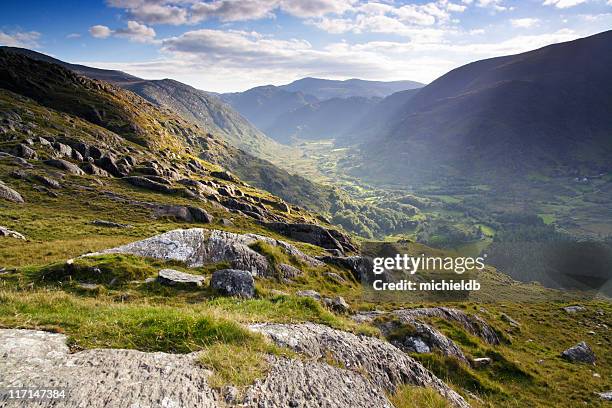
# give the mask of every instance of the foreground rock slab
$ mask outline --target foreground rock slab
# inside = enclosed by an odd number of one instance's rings
[[[171,269],[161,269],[158,274],[157,281],[162,284],[170,286],[185,286],[194,288],[201,287],[205,278],[203,276],[190,274],[178,271]]]
[[[195,364],[197,354],[179,355],[160,353],[147,353],[131,350],[96,349],[70,354],[64,335],[30,330],[0,330],[0,381],[0,388],[15,387],[44,388],[67,388],[67,398],[62,400],[44,400],[28,402],[27,407],[87,407],[91,408],[118,407],[217,407],[214,393],[207,383],[207,372]],[[1,406],[12,407],[24,406],[19,402],[0,401]]]
[[[290,348],[313,359],[323,359],[331,357],[349,370],[365,374],[377,388],[389,392],[394,392],[398,386],[405,383],[433,388],[446,398],[455,407],[470,407],[464,399],[418,362],[391,344],[375,338],[360,336],[337,330],[321,325],[309,323],[303,324],[252,324],[250,328],[267,336],[278,345]]]

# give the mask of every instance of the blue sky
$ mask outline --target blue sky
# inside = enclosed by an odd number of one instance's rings
[[[152,0],[22,1],[2,0],[0,7],[0,44],[31,48],[67,61],[121,70],[150,79],[173,78],[202,89],[219,92],[241,90],[257,85],[286,83],[304,76],[344,79],[352,77],[381,80],[406,79],[429,82],[453,68],[475,60],[525,51],[560,41],[566,41],[612,29],[612,0],[424,0],[416,1],[384,0]]]

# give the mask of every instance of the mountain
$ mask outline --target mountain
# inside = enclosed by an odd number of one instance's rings
[[[9,47],[0,47],[9,51],[20,53],[34,59],[60,65],[83,76],[109,82],[135,93],[153,103],[170,109],[189,121],[201,126],[210,132],[222,137],[233,145],[260,158],[271,159],[287,153],[286,148],[275,142],[253,126],[246,119],[215,95],[192,87],[183,83],[169,79],[157,80],[145,80],[120,71],[99,69],[77,64],[71,64],[31,50]]]
[[[402,81],[371,81],[358,79],[338,80],[333,80],[314,78],[309,77],[297,80],[287,85],[280,86],[281,89],[293,92],[301,92],[305,94],[311,95],[321,100],[336,98],[363,97],[378,97],[383,98],[393,93],[401,91],[420,88],[425,85],[418,82],[404,80]]]
[[[244,92],[229,93],[223,94],[220,96],[235,109],[257,127],[265,132],[268,127],[272,125],[277,118],[281,115],[309,104],[318,101],[316,97],[299,92],[288,91],[272,85],[252,88]]]
[[[263,129],[271,137],[280,142],[289,144],[292,138],[305,139],[329,139],[341,137],[363,116],[371,110],[378,102],[378,98],[352,97],[346,98],[334,98],[318,102],[310,103],[301,107],[279,115],[272,124]]]
[[[530,52],[478,61],[453,70],[422,89],[388,120],[388,124],[371,130],[368,141],[362,146],[363,159],[358,174],[375,179],[401,183],[461,177],[488,182],[503,180],[514,182],[535,173],[548,176],[573,174],[596,174],[612,170],[612,81],[610,74],[612,67],[612,30],[574,41],[552,45]]]

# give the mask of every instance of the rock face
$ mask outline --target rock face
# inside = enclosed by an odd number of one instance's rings
[[[71,354],[66,344],[66,335],[27,330],[0,330],[0,372],[11,375],[0,375],[0,388],[12,387],[67,388],[68,398],[55,402],[44,402],[27,404],[33,406],[59,406],[67,408],[86,407],[96,408],[111,407],[218,407],[214,393],[207,383],[207,372],[196,364],[197,354],[177,355],[162,353],[145,353],[133,350],[120,350],[100,349],[83,351]],[[17,407],[22,405],[8,403],[2,406]]]
[[[170,269],[161,269],[158,274],[157,281],[164,285],[173,286],[180,286],[196,288],[202,286],[204,280],[204,276],[190,274]]]
[[[271,245],[280,247],[288,254],[294,256],[304,262],[314,266],[323,264],[321,262],[303,253],[293,246],[284,242],[254,234],[238,234],[216,230],[207,230],[199,228],[191,229],[178,229],[140,241],[103,251],[96,254],[122,253],[167,260],[174,260],[186,263],[190,267],[199,267],[204,265],[226,261],[235,269],[246,270],[257,276],[270,276],[274,273],[266,257],[253,250],[248,246],[258,241],[263,241]]]
[[[245,298],[253,298],[255,294],[255,289],[254,280],[251,274],[247,271],[231,269],[223,269],[214,272],[211,279],[211,287],[219,293],[223,295],[240,297]]]
[[[331,229],[327,229],[321,226],[314,224],[292,224],[281,222],[273,222],[269,223],[264,223],[264,225],[274,231],[293,239],[319,246],[326,249],[340,250],[342,253],[353,252],[357,252],[358,249],[348,236],[336,230]]]
[[[22,234],[18,232],[14,231],[2,226],[0,226],[0,237],[10,237],[19,239],[26,240],[25,236]]]
[[[1,181],[0,182],[0,198],[9,201],[17,203],[24,203],[24,200],[20,193],[19,193],[5,184]]]
[[[592,364],[596,362],[596,357],[594,353],[590,347],[583,341],[572,347],[566,350],[561,353],[561,357],[571,362],[575,362]]]
[[[272,368],[265,379],[256,381],[254,385],[248,388],[245,393],[244,406],[262,408],[292,407],[309,408],[338,408],[343,407],[366,408],[389,408],[393,407],[381,390],[377,389],[366,379],[355,372],[320,363],[303,361],[271,358]]]
[[[452,405],[459,407],[469,407],[466,401],[418,362],[394,346],[378,339],[364,336],[357,336],[353,334],[337,330],[318,324],[308,323],[304,324],[252,324],[250,328],[267,336],[278,345],[287,347],[310,358],[317,359],[323,359],[331,357],[349,370],[360,373],[365,373],[375,387],[388,392],[393,392],[401,384],[405,383],[421,386],[431,387],[447,398]]]

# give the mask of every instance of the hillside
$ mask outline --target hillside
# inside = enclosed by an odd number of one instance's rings
[[[305,94],[311,95],[321,100],[336,98],[363,97],[368,98],[374,97],[383,98],[393,93],[408,90],[420,88],[425,85],[418,82],[405,80],[401,81],[371,81],[358,79],[338,80],[334,80],[315,78],[303,78],[288,84],[279,86],[281,89],[293,92],[301,92]]]
[[[363,150],[370,157],[379,157],[380,161],[363,164],[362,174],[389,181],[402,179],[409,182],[449,177],[466,177],[483,181],[523,179],[530,173],[545,176],[577,174],[590,175],[610,171],[612,120],[612,83],[609,72],[612,61],[612,31],[570,42],[552,45],[530,52],[475,62],[453,70],[425,87],[393,117],[385,128],[372,131]]]

